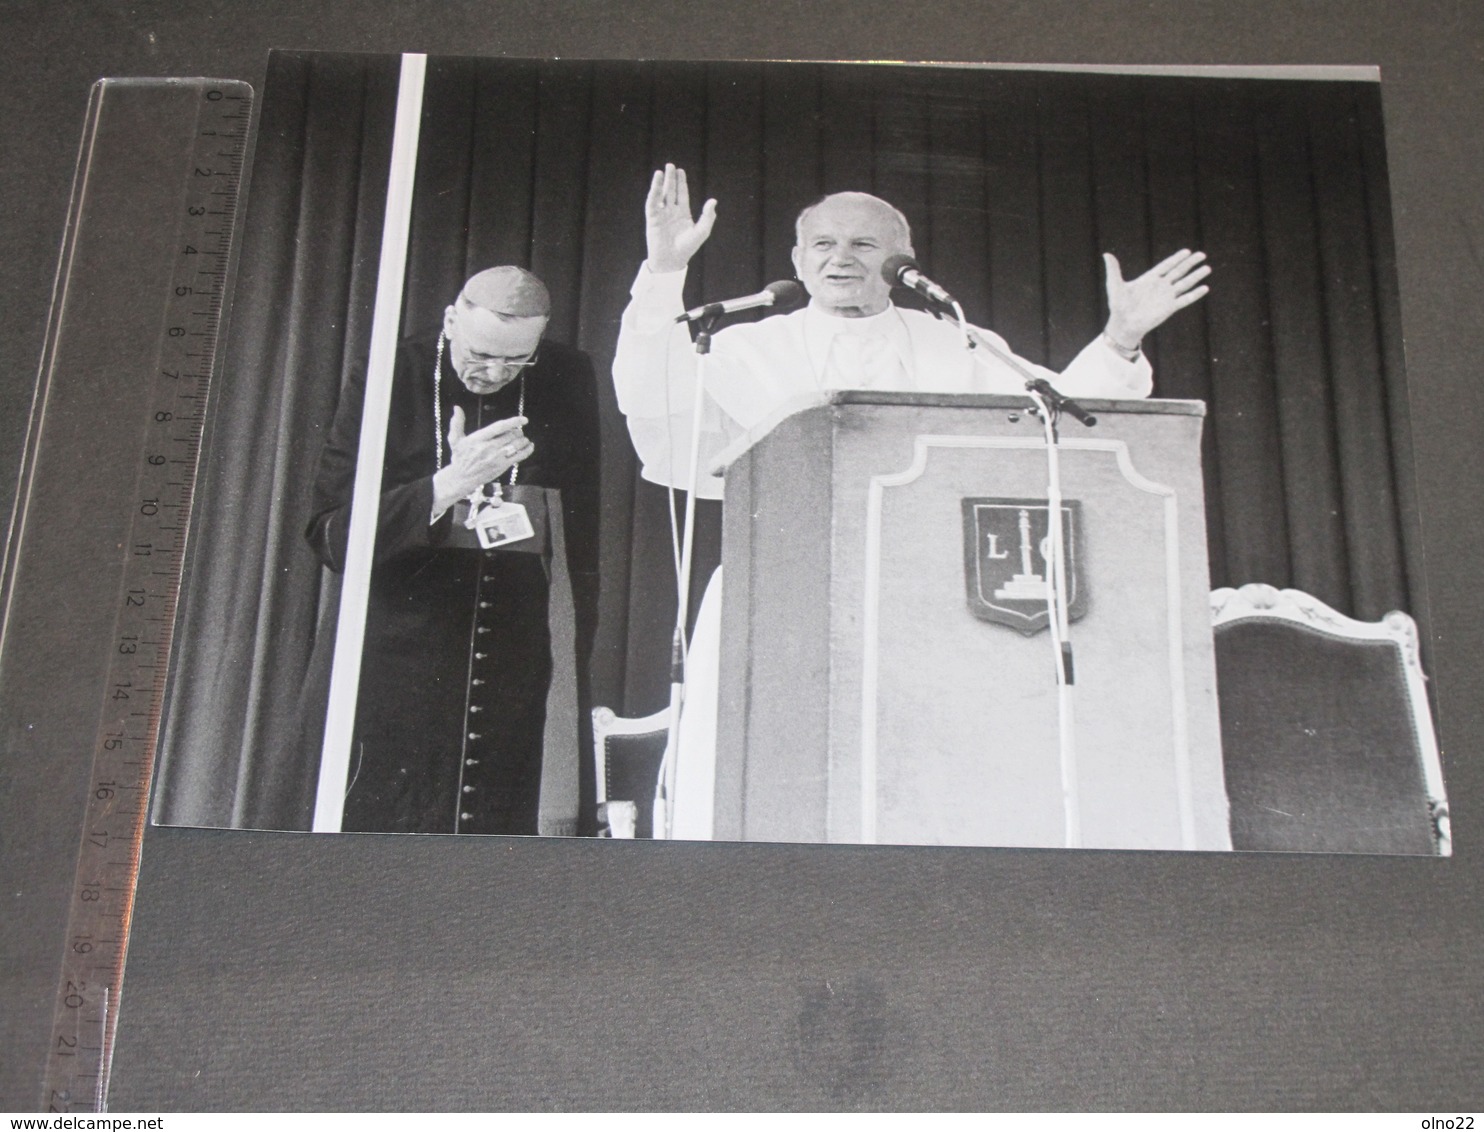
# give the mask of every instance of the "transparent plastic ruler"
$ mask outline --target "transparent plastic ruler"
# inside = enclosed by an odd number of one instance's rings
[[[104,1110],[151,777],[208,393],[223,315],[251,111],[251,88],[240,82],[197,79],[104,79],[92,89],[15,509],[6,546],[3,625],[0,629],[0,712],[11,757],[55,773],[36,799],[49,834],[76,848],[63,935],[54,938],[59,961],[52,1028],[45,1040],[39,1109],[59,1112]],[[37,929],[57,932],[61,917]]]

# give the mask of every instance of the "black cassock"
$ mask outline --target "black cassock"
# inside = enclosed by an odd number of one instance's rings
[[[522,379],[533,454],[519,466],[517,491],[534,518],[538,537],[510,547],[484,551],[451,510],[431,524],[433,474],[437,468],[433,377],[438,335],[407,339],[399,346],[389,418],[374,564],[371,577],[350,771],[342,828],[348,831],[575,834],[581,742],[588,704],[586,675],[597,605],[598,415],[593,367],[586,354],[543,340],[534,366],[493,395],[476,395],[461,384],[445,351],[439,400],[445,465],[449,416],[455,404],[464,409],[466,432],[517,414]],[[308,540],[329,569],[343,569],[364,391],[354,383],[343,395],[319,464]]]

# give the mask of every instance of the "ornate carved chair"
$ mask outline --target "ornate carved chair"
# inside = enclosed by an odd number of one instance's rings
[[[1419,658],[1416,624],[1408,614],[1392,611],[1376,624],[1352,620],[1302,592],[1252,583],[1237,589],[1218,589],[1211,594],[1226,783],[1234,849],[1451,855],[1450,831],[1440,761]]]
[[[596,796],[600,836],[651,838],[653,834],[653,810],[660,766],[666,747],[668,711],[664,709],[646,717],[634,718],[619,717],[608,707],[597,707],[592,711],[596,778]]]

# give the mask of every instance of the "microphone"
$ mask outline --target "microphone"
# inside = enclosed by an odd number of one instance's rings
[[[904,254],[890,256],[883,264],[881,270],[883,278],[891,285],[906,287],[922,295],[931,301],[947,307],[955,307],[956,301],[951,294],[924,274],[915,260]]]
[[[803,298],[803,288],[794,281],[785,280],[772,283],[761,291],[751,295],[693,308],[676,317],[675,322],[699,321],[719,317],[723,315],[757,308],[774,306],[785,309],[799,305]]]

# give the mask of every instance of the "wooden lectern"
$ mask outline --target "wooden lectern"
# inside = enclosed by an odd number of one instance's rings
[[[725,467],[724,572],[715,809],[717,840],[1228,850],[1230,846],[1216,698],[1200,456],[1201,402],[1084,401],[1098,425],[1062,422],[1060,460],[1072,593],[1073,712],[1070,765],[1063,756],[1053,645],[1044,627],[1047,459],[1042,423],[1019,396],[836,392],[786,407],[718,458]]]

